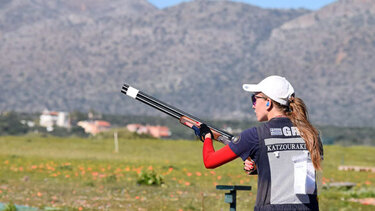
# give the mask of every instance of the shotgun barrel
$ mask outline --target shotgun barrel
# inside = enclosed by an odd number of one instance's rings
[[[150,96],[139,90],[132,87],[127,84],[124,84],[121,90],[121,92],[135,99],[167,114],[175,118],[180,120],[181,123],[191,128],[193,124],[194,125],[198,126],[204,122],[196,117],[161,101],[155,98]],[[208,125],[207,125],[212,131],[214,135],[214,139],[224,144],[231,142],[234,137],[233,135],[227,132]]]

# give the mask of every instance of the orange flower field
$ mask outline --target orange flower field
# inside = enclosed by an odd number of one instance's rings
[[[238,159],[217,169],[205,169],[201,157],[201,151],[202,143],[197,141],[149,140],[119,140],[119,153],[113,153],[113,140],[88,138],[89,139],[45,137],[0,137],[0,203],[4,205],[11,204],[36,208],[79,210],[229,210],[229,205],[224,202],[224,191],[216,190],[216,185],[243,185],[252,186],[252,191],[237,191],[237,210],[252,210],[256,196],[257,176],[248,176],[243,171],[242,160]],[[344,162],[351,165],[375,165],[375,149],[370,147],[352,147],[326,146],[325,151],[324,172],[320,176],[322,185],[319,197],[321,207],[332,207],[332,210],[344,209],[371,210],[375,208],[369,201],[375,197],[375,173],[367,172],[348,172],[338,171],[338,166]],[[153,174],[162,179],[160,185],[141,185],[137,183],[142,172],[146,174]],[[350,189],[331,188],[327,189],[326,185],[335,182],[351,182],[357,185]],[[371,198],[365,203],[360,203],[366,198]],[[215,144],[216,149],[223,146],[219,144]]]

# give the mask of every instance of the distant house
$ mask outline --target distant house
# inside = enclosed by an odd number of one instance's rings
[[[139,134],[146,134],[147,132],[147,131],[146,127],[140,124],[129,124],[126,126],[127,128],[130,132],[135,132]]]
[[[162,126],[147,126],[148,130],[150,135],[157,138],[165,137],[169,137],[171,134],[171,133],[168,127]]]
[[[128,124],[127,127],[128,130],[132,132],[135,132],[139,134],[148,134],[156,138],[167,137],[168,137],[172,134],[171,133],[168,127],[164,126],[158,126],[160,125],[154,126],[146,125],[146,126],[139,124]]]
[[[60,127],[69,128],[71,127],[69,113],[67,112],[60,112],[44,110],[40,116],[40,120],[39,122],[40,126],[45,127],[46,127],[47,131],[53,131],[53,127],[56,126]]]
[[[109,130],[109,129],[111,126],[112,125],[108,122],[106,121],[97,120],[93,121],[80,121],[76,124],[81,127],[85,130],[85,132],[90,134],[95,135],[98,133]]]

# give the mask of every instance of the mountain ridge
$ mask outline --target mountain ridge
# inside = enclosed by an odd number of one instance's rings
[[[46,108],[54,110],[76,110],[87,111],[91,109],[106,113],[159,115],[157,111],[126,98],[120,92],[121,86],[125,82],[147,93],[197,116],[212,118],[253,118],[248,94],[242,91],[242,83],[256,83],[268,75],[279,74],[287,77],[296,89],[296,94],[307,102],[313,122],[347,126],[375,126],[371,109],[375,104],[373,95],[375,78],[372,59],[375,33],[372,28],[374,16],[374,3],[366,0],[340,0],[317,11],[264,9],[249,4],[227,1],[197,1],[187,2],[161,10],[142,0],[128,0],[121,3],[115,0],[102,9],[100,15],[63,8],[51,16],[38,10],[33,22],[25,22],[16,15],[22,13],[23,1],[13,1],[14,16],[6,12],[0,4],[0,56],[6,59],[0,60],[0,80],[2,93],[0,97],[0,110],[40,111]],[[352,105],[350,96],[359,95],[358,99],[368,104]],[[91,0],[100,6],[101,0]],[[62,1],[56,0],[49,4],[57,4]],[[44,0],[37,0],[43,5]]]

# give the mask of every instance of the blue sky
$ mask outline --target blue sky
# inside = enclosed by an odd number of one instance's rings
[[[312,10],[316,10],[326,5],[336,1],[337,0],[236,0],[234,1],[248,3],[253,5],[265,8],[284,8],[282,9],[291,8],[303,8]],[[163,8],[175,5],[182,2],[192,1],[190,0],[147,0],[150,2],[154,5],[159,8]],[[215,0],[210,0],[213,1]]]

